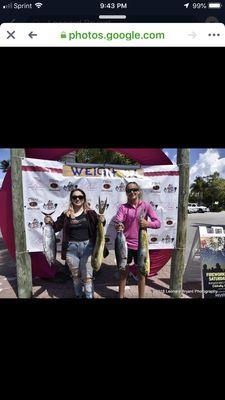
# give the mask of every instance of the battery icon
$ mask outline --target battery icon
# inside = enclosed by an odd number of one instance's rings
[[[211,9],[220,9],[222,6],[222,4],[218,2],[212,2],[208,3],[208,8]]]

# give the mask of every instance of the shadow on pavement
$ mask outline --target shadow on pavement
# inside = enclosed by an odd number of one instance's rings
[[[57,272],[54,278],[33,278],[33,298],[41,297],[45,297],[47,296],[40,296],[46,292],[50,298],[74,298],[74,292],[72,280],[69,270],[68,266],[61,263],[60,261],[56,260],[55,266],[57,267]],[[40,287],[37,289],[36,291],[36,287]]]
[[[94,288],[96,293],[100,296],[106,298],[118,298],[119,273],[118,270],[117,266],[110,264],[103,263],[101,268],[99,272],[98,273],[94,273]],[[133,278],[130,276],[128,276],[126,285],[129,286],[137,286],[137,281]],[[110,287],[114,287],[115,289],[110,288]]]
[[[150,279],[147,279],[146,282],[146,286],[147,286],[160,292],[164,292],[162,293],[167,294],[168,297],[171,297],[170,293],[167,293],[168,288],[163,285],[161,285]],[[166,281],[168,279],[159,279],[162,281]]]
[[[52,281],[39,278],[37,278],[33,280],[33,298],[44,298],[48,297],[53,298],[74,298],[74,291],[73,287],[72,280],[62,283]]]

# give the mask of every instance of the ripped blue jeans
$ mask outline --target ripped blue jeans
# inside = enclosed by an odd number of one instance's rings
[[[93,298],[93,269],[91,265],[91,256],[93,252],[94,246],[88,239],[87,241],[77,242],[69,242],[66,255],[66,261],[70,269],[73,281],[75,293],[76,297],[79,298],[83,297],[83,288],[84,292],[86,298]]]

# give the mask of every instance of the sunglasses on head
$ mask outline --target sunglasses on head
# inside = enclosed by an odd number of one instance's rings
[[[133,192],[137,192],[140,190],[136,188],[131,188],[133,189],[127,189],[126,192],[129,193]]]
[[[73,195],[72,198],[74,200],[78,199],[81,200],[85,197],[82,195],[77,195],[79,196]]]

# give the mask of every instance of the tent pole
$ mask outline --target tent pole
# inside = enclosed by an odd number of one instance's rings
[[[25,156],[25,150],[17,148],[18,149],[11,149],[11,166],[12,188],[13,215],[14,233],[16,253],[17,280],[18,296],[20,298],[32,298],[32,278],[31,261],[30,256],[26,249],[26,242],[25,229],[24,216],[23,193],[22,179],[21,158]]]
[[[183,282],[183,277],[185,266],[185,258],[186,242],[187,232],[188,210],[189,184],[189,157],[190,149],[177,149],[177,164],[179,167],[179,189],[178,212],[177,232],[176,247],[174,251],[171,262],[171,271],[170,284],[171,296],[175,298],[179,298],[182,294]]]

